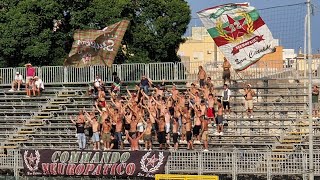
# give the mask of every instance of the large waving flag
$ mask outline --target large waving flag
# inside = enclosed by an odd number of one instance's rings
[[[73,65],[78,67],[92,65],[106,65],[110,67],[113,63],[115,57],[121,44],[121,42],[128,26],[129,21],[123,20],[119,22],[111,25],[107,27],[102,30],[79,30],[75,31],[74,37],[74,41],[68,57],[63,64],[68,66]]]
[[[206,9],[197,13],[212,38],[233,67],[236,70],[240,71],[245,69],[259,60],[266,54],[274,52],[275,48],[273,44],[273,36],[269,29],[255,8],[246,3],[239,4],[226,4]]]

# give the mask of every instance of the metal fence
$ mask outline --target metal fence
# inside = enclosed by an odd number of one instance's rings
[[[154,81],[157,82],[164,80],[168,82],[179,82],[177,81],[188,82],[194,81],[197,79],[198,67],[203,66],[207,73],[214,81],[222,79],[222,64],[209,64],[202,62],[184,62],[172,63],[154,63],[144,64],[140,63],[136,64],[125,64],[113,65],[112,67],[100,66],[92,66],[77,68],[78,67],[50,66],[36,67],[36,75],[43,79],[45,84],[89,83],[94,80],[96,76],[100,76],[106,83],[112,81],[112,73],[116,71],[118,75],[123,82],[138,82],[143,74],[145,75]],[[306,71],[307,69],[306,60],[295,60],[288,64],[281,61],[260,61],[243,71],[235,73],[233,70],[231,79],[245,79],[245,80],[266,78],[281,79],[295,78],[297,79],[306,78]],[[15,68],[0,68],[1,85],[10,85],[14,78],[15,72],[20,72],[20,74],[25,75],[27,71],[22,67]],[[320,73],[318,73],[320,69],[320,59],[313,59],[312,68],[314,77],[320,77]]]
[[[173,151],[170,155],[165,169],[167,174],[196,174],[200,175],[211,174],[219,175],[223,174],[231,175],[234,180],[240,175],[265,176],[269,180],[274,176],[300,176],[306,179],[309,171],[308,162],[308,151],[292,152],[277,152],[265,151],[243,150],[229,150],[231,149],[223,150],[219,149],[206,152],[198,151]],[[19,150],[9,150],[7,156],[0,156],[0,170],[9,169],[14,171],[15,176],[19,177],[19,173],[22,169],[22,157],[19,152]],[[314,170],[315,176],[320,176],[320,151],[314,151]]]

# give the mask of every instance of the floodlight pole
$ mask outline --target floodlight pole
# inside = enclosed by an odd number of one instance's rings
[[[307,16],[308,14],[307,23],[307,32],[308,46],[307,51],[308,67],[309,83],[308,81],[309,87],[308,95],[309,99],[309,118],[308,116],[309,122],[309,180],[314,180],[314,173],[313,150],[313,126],[312,107],[312,58],[311,39],[311,0],[307,0]]]

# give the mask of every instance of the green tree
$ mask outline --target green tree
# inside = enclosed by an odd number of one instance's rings
[[[0,67],[13,66],[18,66],[28,62],[38,65],[62,65],[64,59],[69,53],[73,40],[73,32],[77,29],[101,29],[122,19],[126,19],[130,20],[130,25],[126,33],[122,43],[126,47],[124,51],[119,50],[116,59],[117,63],[131,62],[176,61],[180,61],[175,52],[179,45],[183,40],[182,36],[185,32],[190,19],[190,9],[186,1],[182,0],[75,0],[2,0],[0,3]],[[62,20],[62,27],[55,32],[53,30],[53,20]]]

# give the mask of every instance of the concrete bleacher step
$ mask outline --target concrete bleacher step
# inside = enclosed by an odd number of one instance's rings
[[[52,116],[51,112],[37,112],[39,113],[35,113],[32,117],[35,119],[48,119],[52,118]]]
[[[304,135],[309,134],[309,132],[303,131],[291,131],[293,132],[288,132],[289,135]]]
[[[48,106],[44,106],[46,107],[42,108],[42,111],[46,111],[44,112],[51,111],[58,111],[62,110],[61,106],[59,105],[52,105]]]
[[[30,119],[29,121],[28,119],[24,125],[27,126],[43,126],[45,124],[43,120],[41,119]]]
[[[69,100],[65,98],[63,99],[54,99],[54,100],[49,103],[51,104],[68,104],[69,102]]]
[[[273,152],[291,152],[295,151],[294,146],[291,144],[275,144],[274,146],[273,144],[272,151]]]
[[[78,90],[68,90],[66,91],[59,91],[58,95],[56,96],[61,97],[70,97],[77,96],[79,92]]]
[[[20,134],[30,134],[35,133],[34,129],[32,128],[27,128],[26,127],[18,129],[17,133]]]
[[[20,135],[13,135],[9,137],[8,140],[8,141],[13,142],[23,142],[28,140],[29,139],[24,136]]]
[[[18,142],[4,142],[0,144],[0,149],[15,149],[19,147],[19,146]]]
[[[300,139],[283,139],[285,140],[280,140],[280,143],[302,143],[302,140]]]

